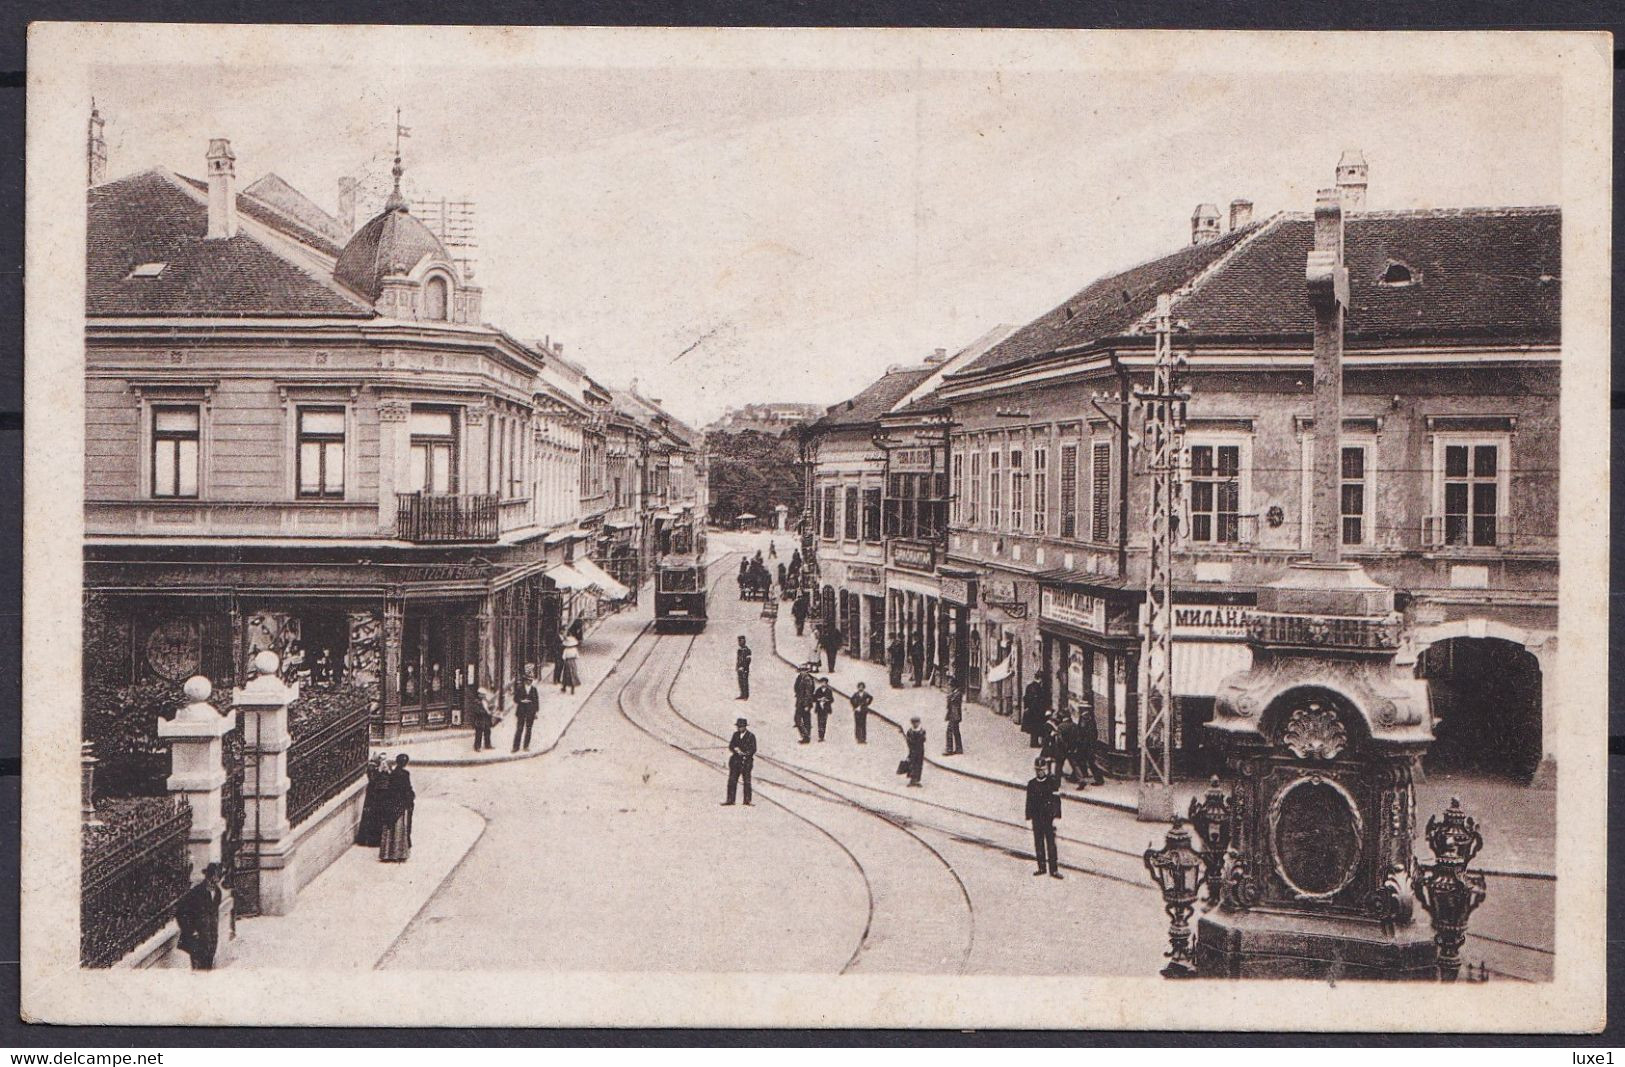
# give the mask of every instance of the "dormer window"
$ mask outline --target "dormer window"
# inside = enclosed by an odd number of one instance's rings
[[[1389,287],[1403,287],[1417,284],[1420,280],[1419,273],[1413,271],[1409,265],[1396,260],[1390,260],[1379,279],[1379,284]]]
[[[449,295],[449,284],[443,276],[435,275],[425,281],[423,289],[423,309],[421,317],[426,320],[445,321],[448,317]]]
[[[167,266],[167,262],[147,262],[136,265],[128,274],[128,279],[143,279],[159,277]]]

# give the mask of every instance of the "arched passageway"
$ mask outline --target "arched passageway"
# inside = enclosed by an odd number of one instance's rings
[[[1542,757],[1542,677],[1537,657],[1515,642],[1487,637],[1447,639],[1429,646],[1418,660],[1418,675],[1428,682],[1436,721],[1435,740],[1424,762],[1425,770],[1437,773],[1482,773],[1524,781],[1531,779]]]

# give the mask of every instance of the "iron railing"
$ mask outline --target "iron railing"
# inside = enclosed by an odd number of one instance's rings
[[[1514,545],[1514,526],[1512,517],[1506,514],[1490,515],[1451,514],[1426,516],[1423,523],[1422,540],[1425,547],[1433,549],[1448,548],[1505,548]]]
[[[192,823],[191,809],[183,797],[126,799],[107,808],[108,823],[99,826],[85,825],[82,836],[81,877],[81,966],[99,968],[110,967],[168,924],[190,883],[191,867],[187,842]]]
[[[363,708],[338,717],[305,736],[295,738],[289,751],[287,762],[289,784],[287,806],[289,826],[297,826],[318,808],[363,775],[369,754],[371,710]]]
[[[500,525],[500,502],[496,494],[444,494],[413,492],[397,494],[396,535],[398,539],[419,543],[497,541]]]
[[[1367,618],[1355,616],[1313,616],[1259,612],[1249,612],[1247,623],[1250,639],[1261,644],[1368,651],[1391,651],[1398,648],[1401,642],[1401,625],[1398,616]]]

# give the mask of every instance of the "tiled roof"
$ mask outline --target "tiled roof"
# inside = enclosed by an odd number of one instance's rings
[[[1346,335],[1351,344],[1430,339],[1478,338],[1517,341],[1556,341],[1560,335],[1561,214],[1558,208],[1503,208],[1361,213],[1345,217],[1345,256],[1351,279]],[[1092,345],[1123,335],[1153,307],[1158,293],[1189,290],[1175,301],[1174,314],[1195,336],[1245,338],[1300,337],[1312,334],[1313,319],[1304,291],[1304,266],[1313,238],[1313,220],[1303,215],[1283,215],[1094,282],[1062,305],[1021,329],[961,372],[968,375],[1009,368],[1068,347]],[[1401,264],[1412,272],[1409,286],[1383,283],[1390,264]]]
[[[271,173],[263,176],[245,188],[243,194],[265,203],[306,228],[338,244],[346,242],[350,235],[343,224],[311,199],[275,174]]]
[[[1067,347],[1084,345],[1125,332],[1139,318],[1154,309],[1157,295],[1176,289],[1217,260],[1257,227],[1244,227],[1205,244],[1189,246],[1177,252],[1097,280],[1039,318],[1021,328],[959,373],[971,374],[1002,368]]]
[[[426,256],[444,261],[450,259],[443,245],[426,225],[402,207],[394,210],[386,209],[363,226],[351,239],[338,259],[334,271],[334,278],[376,301],[382,290],[384,276],[409,273]]]
[[[207,240],[207,204],[201,196],[193,194],[180,179],[156,169],[92,188],[88,193],[86,310],[89,315],[344,315],[371,316],[372,312],[259,240],[245,228],[232,238]],[[150,263],[165,265],[154,277],[131,278],[132,269]],[[239,195],[239,211],[252,216],[257,205]]]
[[[238,193],[238,211],[315,249],[330,257],[337,257],[342,249],[328,236],[281,209],[274,203],[260,200],[250,191],[262,184],[258,182]],[[178,179],[193,187],[206,197],[208,188],[205,181],[176,174]]]
[[[1489,338],[1522,341],[1556,341],[1560,335],[1561,215],[1557,208],[1364,213],[1346,219],[1345,254],[1351,288],[1344,335],[1350,342],[1436,338]],[[1303,271],[1313,238],[1313,221],[1291,216],[1261,235],[1175,307],[1195,335],[1246,336],[1313,333],[1313,318],[1305,296]],[[1387,285],[1379,282],[1392,263],[1402,264],[1411,271],[1412,285]]]
[[[861,425],[876,421],[912,390],[938,369],[934,364],[890,371],[854,397],[828,408],[825,415],[811,425],[814,431]]]

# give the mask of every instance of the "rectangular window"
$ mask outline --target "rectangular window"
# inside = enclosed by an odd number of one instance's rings
[[[956,453],[951,460],[952,473],[951,484],[952,503],[950,509],[953,522],[958,525],[965,520],[965,512],[963,504],[965,487],[964,482],[964,457],[962,453]]]
[[[1232,544],[1240,540],[1240,447],[1236,445],[1192,445],[1190,449],[1189,508],[1189,539],[1195,543]]]
[[[1443,495],[1444,543],[1448,545],[1484,547],[1498,545],[1502,533],[1499,517],[1503,503],[1501,485],[1504,472],[1499,443],[1447,443],[1443,451]]]
[[[1024,519],[1026,480],[1026,473],[1023,468],[1023,452],[1018,449],[1011,449],[1009,453],[1010,505],[1010,529],[1018,532],[1023,529]]]
[[[845,490],[843,535],[845,540],[856,541],[859,536],[860,523],[859,490],[856,486],[847,486]]]
[[[1341,451],[1341,480],[1340,493],[1341,539],[1343,545],[1361,545],[1365,543],[1369,527],[1366,512],[1367,466],[1367,454],[1365,448],[1360,446],[1344,446]]]
[[[1077,533],[1077,490],[1078,446],[1074,444],[1062,445],[1060,456],[1060,536],[1067,539],[1075,538]]]
[[[522,424],[516,421],[510,424],[508,475],[508,497],[517,498],[523,495],[523,479],[521,437]]]
[[[878,487],[863,489],[863,540],[877,543],[882,540],[881,525],[881,510],[882,490]]]
[[[1048,496],[1048,449],[1041,446],[1034,449],[1032,460],[1033,474],[1032,498],[1033,532],[1042,535],[1048,532],[1047,516]]]
[[[1111,517],[1110,501],[1112,480],[1110,466],[1112,449],[1109,442],[1094,443],[1092,450],[1091,489],[1091,523],[1090,540],[1103,543],[1110,541]]]
[[[836,529],[837,491],[835,486],[824,487],[822,503],[822,537],[826,540],[834,540],[836,536]]]
[[[1001,478],[1001,450],[993,449],[988,452],[989,476],[988,525],[990,529],[998,529],[1000,525],[1000,515],[1002,507]]]
[[[197,498],[199,494],[200,408],[196,406],[163,406],[153,408],[152,496],[164,498]]]
[[[408,426],[410,435],[411,485],[414,490],[425,493],[444,494],[457,492],[455,419],[451,411],[413,408]]]
[[[977,527],[980,521],[982,485],[981,461],[982,456],[979,450],[970,454],[970,485],[967,520],[967,526]]]
[[[345,411],[341,408],[300,407],[297,412],[297,496],[307,498],[342,498],[344,494],[345,442]]]

